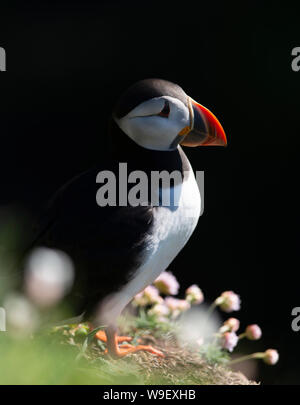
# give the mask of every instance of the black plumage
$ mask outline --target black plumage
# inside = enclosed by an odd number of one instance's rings
[[[188,146],[211,145],[226,145],[226,137],[223,129],[214,115],[208,110],[187,96],[178,85],[160,79],[147,79],[134,84],[119,99],[113,112],[108,131],[110,146],[107,152],[107,158],[96,167],[78,176],[60,189],[55,195],[44,214],[31,248],[35,246],[43,246],[62,250],[69,255],[75,266],[75,283],[72,291],[74,316],[85,311],[86,315],[103,301],[96,314],[96,321],[106,325],[105,333],[96,334],[99,339],[107,342],[108,353],[118,358],[141,350],[145,350],[162,357],[161,352],[150,346],[141,345],[128,347],[119,347],[118,343],[125,339],[118,338],[116,329],[117,319],[124,308],[137,293],[154,281],[159,274],[166,269],[186,243],[194,230],[200,215],[201,198],[195,177],[191,174],[191,167],[179,144]],[[148,181],[148,195],[139,205],[119,204],[119,182],[124,180],[120,168],[120,163],[127,163],[127,174],[140,170]],[[97,204],[98,186],[98,174],[103,171],[114,173],[116,188],[116,204],[103,206]],[[161,173],[166,171],[170,176],[175,171],[180,173],[179,183],[155,184],[155,190],[151,190],[152,184],[151,179],[153,172]],[[136,184],[127,182],[127,198]],[[152,195],[158,196],[158,203],[152,202]],[[165,202],[163,197],[169,193],[170,202]],[[175,203],[175,193],[180,197]]]
[[[147,79],[139,81],[134,84],[127,89],[121,96],[117,102],[114,111],[115,116],[119,118],[123,117],[136,107],[136,106],[149,99],[166,95],[173,97],[181,101],[185,105],[187,105],[187,96],[181,87],[174,83],[168,81],[152,78],[154,79]]]
[[[171,172],[177,170],[182,173],[188,170],[187,160],[181,148],[171,151],[155,151],[142,148],[132,141],[118,126],[112,118],[109,127],[109,134],[111,145],[107,160],[96,167],[76,177],[65,185],[56,193],[43,214],[37,230],[37,235],[32,246],[43,246],[64,250],[71,258],[75,266],[75,283],[72,292],[72,296],[76,313],[84,311],[88,313],[104,298],[110,293],[118,291],[132,276],[141,263],[146,245],[146,237],[152,232],[153,218],[153,211],[160,208],[151,205],[135,207],[131,206],[111,206],[99,207],[96,202],[96,193],[100,185],[96,183],[96,175],[103,170],[110,170],[115,174],[118,185],[119,169],[119,163],[127,162],[128,173],[134,170],[142,170],[150,177],[152,170]],[[134,185],[128,184],[128,190]]]

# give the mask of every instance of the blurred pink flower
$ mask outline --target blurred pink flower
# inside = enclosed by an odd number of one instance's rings
[[[278,362],[279,358],[279,355],[277,350],[271,349],[269,349],[265,351],[265,355],[263,359],[266,364],[270,365],[274,365]]]
[[[222,348],[226,349],[230,352],[234,351],[233,350],[236,346],[238,342],[238,337],[235,332],[225,332],[222,336],[221,340],[221,344]]]
[[[172,310],[179,309],[183,311],[189,309],[190,307],[190,305],[186,300],[174,298],[175,297],[166,297],[165,299],[165,303],[170,310]]]
[[[225,321],[220,329],[221,334],[222,333],[227,332],[235,332],[239,329],[240,323],[241,322],[237,319],[232,317]]]
[[[186,291],[186,299],[189,303],[194,304],[199,304],[203,302],[204,298],[204,296],[201,289],[195,284],[193,285],[191,285]]]
[[[40,307],[50,307],[56,305],[72,287],[74,276],[74,269],[72,261],[67,254],[61,251],[47,248],[36,248],[30,255],[27,261],[25,269],[25,291],[27,295],[33,303]]]
[[[3,305],[5,309],[5,313],[7,322],[12,332],[12,334],[18,337],[25,335],[30,335],[39,325],[40,317],[37,309],[29,299],[23,295],[18,293],[11,292],[5,297]]]
[[[252,340],[256,340],[260,339],[260,338],[262,334],[261,328],[258,325],[254,324],[247,326],[247,327],[245,331],[245,335],[248,339]]]
[[[225,312],[239,311],[238,310],[240,309],[240,305],[241,301],[239,296],[232,291],[225,291],[215,300],[215,304],[221,307],[219,308]]]
[[[199,346],[202,346],[204,343],[204,339],[205,338],[201,337],[196,340],[196,344]]]
[[[166,295],[176,295],[178,292],[179,288],[179,284],[177,280],[174,275],[170,272],[164,272],[160,274],[160,276],[154,281],[154,285],[157,287],[160,292]]]
[[[165,299],[165,303],[168,308],[169,308],[172,318],[176,318],[177,316],[183,312],[184,312],[190,308],[190,303],[185,300],[175,298],[171,297],[166,297]]]
[[[153,315],[159,318],[160,320],[165,319],[165,317],[169,315],[170,311],[170,310],[165,303],[160,303],[162,304],[155,304],[148,312],[149,316]]]
[[[148,286],[142,291],[135,296],[132,303],[136,306],[139,306],[143,307],[148,305],[159,304],[163,302],[163,300],[161,296],[160,298],[159,292],[156,287],[149,285],[151,286]]]

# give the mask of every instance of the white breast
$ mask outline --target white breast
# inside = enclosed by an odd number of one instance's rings
[[[134,296],[155,280],[169,265],[188,241],[197,224],[201,210],[201,199],[199,189],[195,179],[194,173],[190,167],[187,177],[182,184],[178,185],[180,196],[177,209],[170,209],[166,207],[158,207],[154,209],[154,222],[151,234],[148,238],[147,250],[145,252],[143,264],[138,268],[130,282],[118,293],[114,295],[110,301],[108,306],[103,312],[109,317],[108,322],[117,317]]]
[[[193,172],[190,171],[186,180],[181,184],[176,186],[179,196],[178,206],[172,210],[167,207],[160,207],[155,210],[154,217],[153,237],[149,249],[150,254],[147,261],[144,265],[155,264],[156,269],[153,273],[155,277],[162,271],[166,269],[184,246],[189,239],[197,224],[199,218],[201,207],[201,203],[199,190]],[[169,193],[169,189],[164,191]]]

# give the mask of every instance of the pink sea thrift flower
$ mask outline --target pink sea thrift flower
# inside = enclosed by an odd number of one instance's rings
[[[262,334],[261,328],[258,325],[254,324],[247,326],[247,327],[245,331],[245,335],[248,339],[252,340],[256,340],[260,339],[260,338]]]
[[[160,275],[154,282],[154,284],[162,294],[169,295],[176,295],[178,292],[179,288],[179,284],[177,280],[174,275],[170,272],[164,272],[160,274]]]
[[[64,252],[43,247],[35,249],[30,255],[25,268],[25,288],[26,294],[34,304],[42,308],[50,307],[56,305],[66,294],[72,286],[74,278],[74,268],[70,258]]]
[[[236,346],[238,342],[238,337],[235,332],[225,332],[222,336],[221,340],[221,344],[222,348],[226,349],[230,352],[234,351],[233,350]]]
[[[166,297],[165,299],[165,303],[168,308],[169,308],[172,318],[175,318],[183,312],[184,312],[190,308],[190,303],[185,300],[175,298],[171,297]]]
[[[202,346],[204,343],[204,338],[201,337],[196,340],[196,344],[199,346]]]
[[[163,300],[161,296],[160,298],[159,291],[155,287],[151,285],[147,287],[142,291],[135,296],[133,300],[133,305],[143,307],[149,305],[158,304],[163,302]]]
[[[163,303],[161,304],[155,304],[148,312],[149,315],[153,315],[157,317],[161,320],[166,320],[166,318],[169,314],[170,313],[170,309]]]
[[[225,312],[239,311],[238,310],[240,309],[240,305],[241,301],[239,295],[236,294],[232,291],[225,291],[215,300],[215,304],[221,307],[219,308]]]
[[[195,284],[193,285],[191,285],[186,291],[186,299],[189,303],[194,304],[199,304],[203,302],[204,298],[204,296],[201,289]]]
[[[277,350],[271,349],[269,349],[265,351],[265,357],[263,359],[266,364],[270,365],[274,365],[278,362],[279,358],[279,355]]]
[[[220,329],[220,333],[231,332],[235,332],[239,329],[240,325],[240,321],[238,319],[231,317],[225,321]]]

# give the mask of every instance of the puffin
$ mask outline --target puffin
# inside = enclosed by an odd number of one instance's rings
[[[90,319],[94,326],[104,325],[103,330],[99,330],[95,337],[107,343],[107,353],[114,358],[121,358],[129,354],[144,351],[163,357],[164,353],[149,345],[131,345],[131,337],[118,335],[117,320],[124,309],[136,295],[152,283],[171,263],[188,241],[196,226],[201,212],[201,198],[198,185],[191,165],[181,146],[193,147],[202,146],[227,146],[226,133],[213,113],[187,95],[180,86],[169,81],[153,78],[138,81],[126,90],[116,102],[108,126],[109,145],[106,156],[99,164],[74,178],[57,191],[42,215],[32,246],[39,246],[61,250],[69,255],[74,264],[75,278],[71,299],[76,314],[83,314],[83,319]],[[142,173],[147,179],[147,192],[132,201],[129,197],[136,185],[135,181],[124,183],[124,173],[125,163],[129,180],[131,174]],[[112,174],[115,198],[105,203],[105,194],[99,191],[105,184],[103,174]],[[154,182],[150,180],[153,173],[164,173],[169,175],[180,172],[179,180],[167,182]],[[120,189],[126,187],[128,199],[120,201]]]

